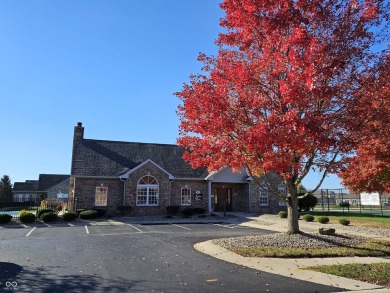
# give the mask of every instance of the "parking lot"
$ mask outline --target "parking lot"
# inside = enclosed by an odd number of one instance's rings
[[[270,231],[246,227],[235,224],[223,223],[132,223],[109,221],[111,222],[83,222],[61,223],[48,225],[37,223],[28,226],[12,225],[0,227],[0,290],[11,290],[15,292],[290,292],[336,292],[334,288],[258,271],[222,261],[196,251],[193,247],[194,243],[216,238],[272,233]]]

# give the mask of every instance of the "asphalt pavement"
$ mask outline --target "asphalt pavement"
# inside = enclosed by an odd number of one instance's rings
[[[35,223],[27,226],[17,225],[0,226],[0,291],[7,292],[159,292],[258,292],[315,293],[341,292],[346,290],[331,284],[320,284],[312,280],[308,281],[263,270],[262,268],[252,268],[246,264],[235,263],[228,259],[217,258],[194,249],[195,244],[217,238],[274,233],[269,230],[245,226],[234,219],[230,222],[201,222],[141,223],[118,220],[114,221],[59,223],[50,225]]]

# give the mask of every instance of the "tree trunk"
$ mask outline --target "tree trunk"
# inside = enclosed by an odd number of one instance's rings
[[[288,227],[287,234],[299,234],[300,232],[298,219],[299,221],[298,204],[298,199],[296,196],[292,196],[288,198],[287,206],[288,216],[287,220],[288,222]]]

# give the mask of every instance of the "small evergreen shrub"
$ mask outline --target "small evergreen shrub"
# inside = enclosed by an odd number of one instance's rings
[[[180,208],[180,206],[176,205],[171,205],[166,207],[167,214],[172,216],[177,214],[179,212]]]
[[[309,214],[306,214],[302,216],[302,219],[306,221],[306,222],[310,222],[314,221],[314,216],[313,216]]]
[[[0,214],[0,224],[6,224],[10,222],[12,218],[12,216],[8,214]]]
[[[52,222],[56,221],[58,217],[56,216],[58,215],[53,212],[47,212],[49,213],[45,213],[40,216],[40,220],[44,222]]]
[[[195,213],[193,208],[188,208],[190,207],[186,208],[181,211],[184,217],[190,217]]]
[[[124,215],[128,215],[130,214],[132,210],[132,206],[128,205],[129,206],[118,206],[117,209],[124,217]]]
[[[201,208],[193,208],[195,214],[205,214],[206,210],[207,209]]]
[[[96,217],[101,217],[105,216],[106,212],[106,210],[104,209],[94,209],[97,213],[98,216]]]
[[[348,226],[350,224],[350,220],[345,218],[341,218],[340,220],[339,218],[339,222],[341,225]]]
[[[74,220],[78,218],[78,214],[76,213],[71,212],[67,212],[65,213],[64,213],[62,217],[64,221],[65,221],[69,222]]]
[[[279,217],[282,218],[287,218],[288,214],[286,211],[280,211],[278,214]]]
[[[319,216],[318,218],[317,216],[317,221],[322,224],[325,224],[329,223],[329,219],[330,221],[329,217],[323,216]]]
[[[77,208],[76,213],[79,214],[84,211],[86,211],[86,209],[78,209]]]
[[[98,217],[98,212],[95,210],[83,210],[85,211],[81,211],[79,214],[80,219],[94,219]]]
[[[41,219],[41,216],[46,213],[50,213],[49,212],[53,213],[55,211],[52,209],[40,209],[37,214],[37,218]]]
[[[348,208],[349,210],[350,204],[349,202],[340,202],[339,204],[339,208],[340,207]]]
[[[20,213],[19,220],[23,223],[31,223],[35,221],[35,216],[34,214],[30,212],[25,212],[25,211]]]

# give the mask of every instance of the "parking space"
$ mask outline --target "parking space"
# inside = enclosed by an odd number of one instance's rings
[[[44,239],[50,239],[54,237],[68,237],[72,238],[76,236],[102,236],[125,235],[148,233],[149,234],[160,233],[158,234],[195,233],[221,233],[242,230],[253,234],[259,231],[258,229],[227,223],[135,223],[113,222],[92,222],[88,223],[74,223],[46,224],[36,223],[36,225],[8,227],[4,226],[0,228],[0,240],[5,240],[25,238]]]
[[[233,231],[240,233],[244,232],[253,234],[264,233],[257,229],[238,225],[237,224],[221,223],[172,223],[136,224],[128,224],[124,223],[123,225],[92,225],[86,226],[86,234],[93,236],[107,236],[120,235],[143,234],[186,234],[190,233],[195,234],[231,233],[234,234]]]

